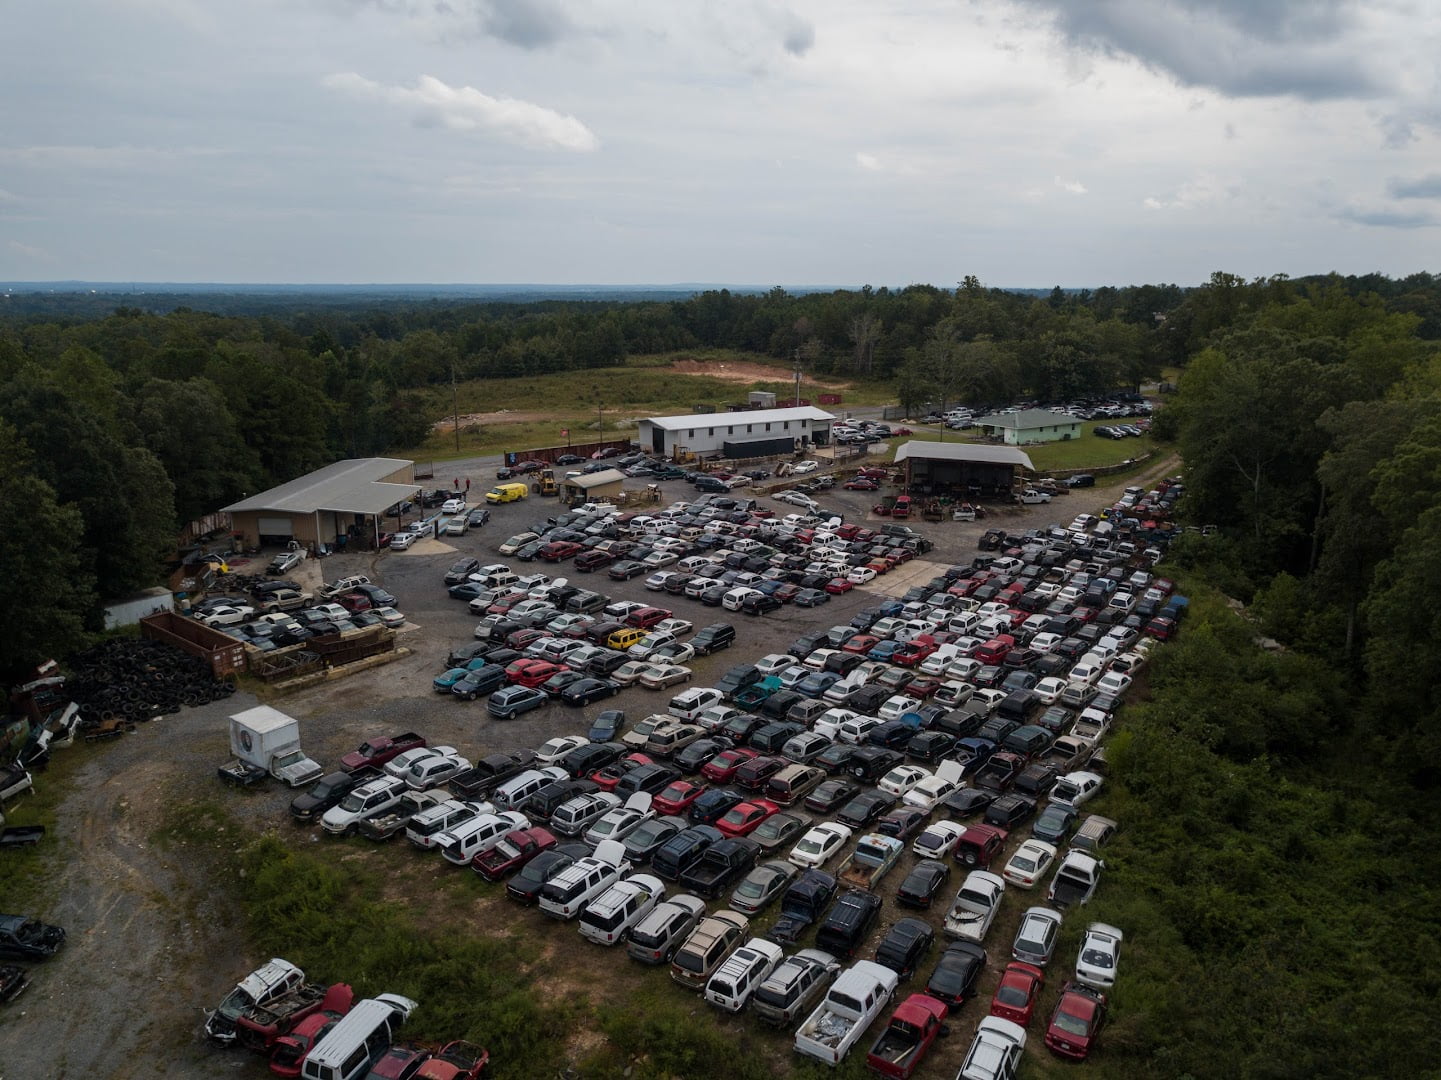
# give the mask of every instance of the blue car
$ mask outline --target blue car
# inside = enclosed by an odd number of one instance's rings
[[[903,643],[886,639],[878,642],[866,654],[869,659],[884,662],[890,662],[895,652],[899,650]]]

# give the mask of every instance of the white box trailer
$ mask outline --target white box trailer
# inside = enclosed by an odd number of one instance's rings
[[[269,706],[257,706],[231,716],[229,724],[230,748],[235,760],[217,770],[220,777],[230,782],[249,785],[269,775],[281,780],[291,787],[299,787],[319,778],[323,771],[318,763],[308,758],[300,747],[299,721]]]

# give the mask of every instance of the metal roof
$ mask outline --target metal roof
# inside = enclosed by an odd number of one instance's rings
[[[731,412],[705,413],[687,415],[646,418],[643,422],[667,430],[726,427],[740,424],[775,423],[790,420],[804,420],[835,421],[834,415],[813,406]]]
[[[343,460],[222,508],[224,512],[259,511],[276,511],[290,513],[312,513],[320,510],[369,514],[377,514],[393,504],[412,495],[418,490],[416,485],[381,483],[380,479],[414,464],[409,460],[382,458],[363,458]]]
[[[896,452],[895,459],[896,464],[908,459],[966,461],[990,464],[1022,465],[1029,470],[1035,469],[1027,453],[1015,447],[986,445],[962,442],[946,443],[912,440],[903,444]]]
[[[614,483],[623,483],[626,477],[623,473],[615,469],[607,469],[598,472],[566,478],[565,484],[585,490]]]
[[[999,413],[977,418],[973,421],[978,427],[1001,427],[1011,429],[1028,430],[1046,427],[1079,425],[1082,421],[1067,414],[1038,409],[1027,409],[1016,413]]]

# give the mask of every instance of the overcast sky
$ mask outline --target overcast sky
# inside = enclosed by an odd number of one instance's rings
[[[1425,0],[730,0],[65,0],[8,5],[0,41],[0,280],[303,282],[952,284],[972,273],[989,285],[1034,287],[1202,281],[1215,269],[1251,275],[1436,271],[1441,205],[1441,5]]]

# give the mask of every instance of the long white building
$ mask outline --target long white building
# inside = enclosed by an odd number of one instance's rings
[[[638,441],[642,450],[668,459],[691,454],[701,457],[721,456],[733,459],[773,456],[830,444],[834,415],[815,407],[805,406],[737,412],[723,412],[647,418],[639,421]]]

